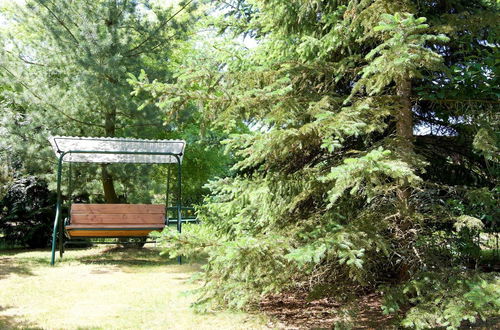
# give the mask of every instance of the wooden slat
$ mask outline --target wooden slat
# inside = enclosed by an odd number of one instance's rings
[[[155,230],[160,231],[164,228],[165,216],[165,209],[164,205],[137,204],[73,204],[71,208],[71,224],[66,227],[69,237],[147,237],[150,232]]]
[[[166,221],[163,214],[73,214],[71,217],[71,224],[93,224],[97,225],[102,224],[162,224]]]
[[[154,230],[149,229],[125,230],[91,230],[73,229],[68,231],[68,235],[71,237],[146,237]],[[160,228],[156,230],[161,230]]]
[[[71,209],[71,214],[137,214],[165,214],[165,206],[156,204],[72,204]]]
[[[133,228],[131,229],[137,228],[142,229],[147,228],[145,229],[156,228],[162,228],[166,225],[162,224],[108,224],[101,224],[97,225],[93,224],[71,224],[64,227],[68,230],[75,229],[81,229],[79,228],[87,229],[98,228],[96,229],[103,228],[110,228],[114,229],[125,228]]]

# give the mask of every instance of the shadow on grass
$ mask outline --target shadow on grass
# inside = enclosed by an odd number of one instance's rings
[[[17,255],[21,253],[37,251],[46,251],[46,249],[30,249],[21,247],[19,248],[14,248],[0,249],[0,256],[13,256]]]
[[[16,317],[11,315],[3,315],[2,312],[7,310],[12,307],[8,307],[2,306],[0,304],[0,329],[11,330],[17,329],[30,330],[39,330],[44,329],[30,322],[24,320],[20,320]]]
[[[50,264],[50,260],[40,255],[36,255],[36,253],[46,254],[47,249],[10,248],[9,248],[7,249],[0,249],[0,280],[5,278],[11,274],[15,274],[21,276],[34,276],[32,269],[41,266],[46,266]],[[35,255],[31,254],[35,252]]]
[[[77,263],[89,265],[98,265],[115,266],[125,271],[135,269],[153,269],[170,265],[178,265],[178,258],[170,259],[165,256],[161,256],[158,248],[150,247],[138,248],[114,246],[109,246],[103,249],[97,249],[96,247],[84,248],[67,248],[62,260],[58,256],[56,260],[56,265],[60,265]],[[12,274],[16,274],[22,276],[34,276],[33,269],[41,267],[50,267],[50,252],[46,249],[10,249],[8,250],[0,250],[0,279],[4,278]],[[195,264],[198,266],[205,262],[204,258],[192,258],[190,259],[182,258],[182,265]],[[175,266],[170,271],[175,271]]]
[[[95,255],[84,256],[77,259],[80,263],[87,264],[94,264],[115,266],[136,267],[162,267],[166,265],[178,265],[178,258],[172,259],[160,255],[160,250],[152,248],[111,247]],[[187,259],[183,258],[183,264],[194,263],[198,264],[203,263],[203,258],[191,259]]]
[[[12,274],[16,274],[22,276],[32,276],[34,275],[31,270],[31,266],[26,264],[20,264],[12,258],[8,257],[0,257],[0,280]]]
[[[16,330],[20,329],[27,330],[41,330],[46,329],[26,320],[21,320],[14,315],[5,315],[1,313],[13,307],[3,306],[0,305],[0,329],[5,330]],[[87,330],[101,330],[104,328],[98,327],[79,327],[76,329]]]
[[[145,248],[133,248],[111,247],[98,254],[85,256],[76,259],[83,264],[95,264],[121,266],[143,266],[152,267],[165,265],[169,261],[159,255],[159,251]]]

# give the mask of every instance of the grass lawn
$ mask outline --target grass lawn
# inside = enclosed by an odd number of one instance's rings
[[[179,265],[160,257],[154,248],[132,249],[99,246],[95,248],[71,250],[66,252],[62,261],[58,259],[55,268],[49,265],[50,254],[49,250],[10,250],[0,251],[0,329],[254,329],[265,328],[266,318],[260,315],[237,313],[196,314],[189,307],[195,297],[183,293],[196,286],[188,280],[199,268],[199,264]]]

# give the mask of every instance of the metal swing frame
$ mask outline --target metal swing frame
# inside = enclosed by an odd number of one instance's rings
[[[70,139],[74,137],[52,137],[54,149],[58,156],[57,179],[57,192],[56,211],[52,236],[51,263],[52,267],[55,263],[55,259],[56,245],[59,249],[60,258],[63,257],[65,244],[65,224],[62,220],[62,193],[61,189],[62,181],[62,172],[65,156],[90,154],[103,155],[122,155],[155,156],[169,156],[174,157],[177,165],[177,193],[176,204],[174,208],[176,212],[176,220],[172,221],[169,220],[168,212],[171,208],[165,204],[165,225],[168,226],[171,222],[176,223],[178,232],[182,232],[182,223],[183,221],[181,213],[182,208],[181,204],[182,182],[182,158],[184,150],[185,141],[179,141],[183,143],[182,151],[178,153],[168,152],[144,151],[102,150],[60,150],[55,139]],[[122,163],[155,164],[155,162],[128,161],[114,161],[114,163]],[[119,139],[119,142],[134,142],[134,143],[147,141],[154,142],[153,140]],[[170,169],[167,181],[166,203],[168,203],[168,197],[170,181]],[[94,161],[71,161],[79,163],[90,163]],[[115,141],[111,138],[100,138],[104,141]],[[161,162],[160,163],[168,164],[172,162]],[[184,219],[190,223],[191,219]],[[168,140],[157,140],[160,141],[170,141]],[[181,261],[179,256],[179,263]]]

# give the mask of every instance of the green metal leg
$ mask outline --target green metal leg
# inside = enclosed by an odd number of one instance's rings
[[[50,261],[51,266],[53,266],[55,262],[55,258],[56,242],[57,236],[58,222],[57,217],[58,219],[57,210],[55,218],[53,231],[52,238],[52,242],[51,259],[51,263]]]
[[[61,259],[63,257],[64,249],[64,227],[62,223],[61,224],[59,231],[59,253]]]
[[[57,195],[56,212],[52,237],[51,265],[52,267],[55,262],[55,253],[58,235],[57,235],[59,231],[59,239],[61,239],[62,230],[61,217],[61,186],[62,166],[63,158],[66,153],[61,153],[59,157],[57,173]],[[62,258],[62,251],[60,248],[60,255]],[[63,244],[60,242],[61,246]]]
[[[178,182],[177,180],[178,188],[177,209],[177,229],[180,234],[182,231],[181,207],[181,197],[182,189],[181,180],[182,182],[181,174],[182,176],[180,157],[175,157],[177,158],[178,168]],[[178,256],[178,263],[182,265],[182,256]]]

